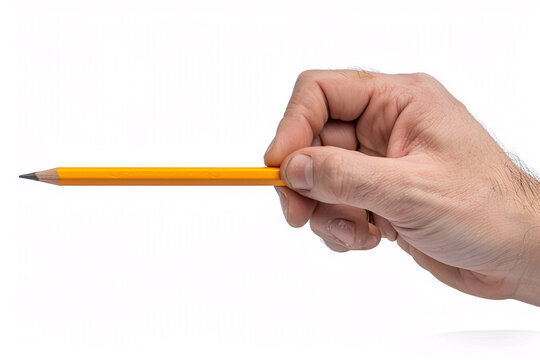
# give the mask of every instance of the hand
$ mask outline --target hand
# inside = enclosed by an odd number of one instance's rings
[[[371,249],[379,243],[381,236],[394,240],[422,266],[443,282],[463,292],[491,299],[513,298],[540,306],[540,183],[516,166],[485,130],[455,98],[435,79],[425,74],[392,75],[350,70],[345,71],[306,71],[299,76],[284,116],[264,157],[266,166],[281,166],[280,174],[287,187],[277,187],[286,219],[291,226],[300,227],[310,220],[311,228],[332,250]],[[367,221],[366,209],[374,213],[373,225]]]

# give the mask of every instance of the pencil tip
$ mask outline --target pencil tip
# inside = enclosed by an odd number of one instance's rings
[[[19,178],[29,179],[32,180],[39,181],[38,177],[37,177],[35,172],[31,173],[25,174],[19,176]]]

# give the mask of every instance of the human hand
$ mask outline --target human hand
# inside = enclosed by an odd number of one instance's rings
[[[311,229],[333,250],[371,249],[379,243],[381,236],[394,240],[422,266],[443,282],[461,291],[477,296],[494,299],[513,298],[540,306],[540,183],[515,165],[487,132],[453,96],[436,79],[424,74],[408,74],[392,75],[352,70],[340,71],[314,71],[303,72],[296,82],[293,93],[275,136],[264,157],[266,166],[281,166],[281,177],[287,186],[277,188],[286,219],[291,226],[300,227],[310,220]],[[373,224],[367,221],[366,209],[374,212]]]

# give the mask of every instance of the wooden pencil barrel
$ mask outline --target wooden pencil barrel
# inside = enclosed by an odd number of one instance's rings
[[[159,168],[131,167],[96,167],[92,168],[70,167],[57,167],[58,177],[58,185],[69,186],[93,185],[114,186],[144,186],[205,185],[267,185],[280,186],[284,185],[279,175],[279,168],[264,167],[254,168],[225,168],[215,167],[199,168],[195,167],[187,168],[163,167]]]

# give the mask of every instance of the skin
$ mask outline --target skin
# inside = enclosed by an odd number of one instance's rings
[[[303,72],[298,78],[284,116],[264,157],[266,166],[280,166],[280,174],[287,187],[276,187],[288,223],[294,227],[303,226],[309,219],[312,230],[334,251],[362,250],[374,248],[382,237],[394,241],[420,265],[444,283],[468,294],[491,299],[515,299],[540,306],[540,183],[518,167],[458,100],[453,97],[438,81],[426,74],[403,74],[393,75],[353,70],[339,71],[311,71]],[[374,213],[374,224],[367,222],[366,209]]]

